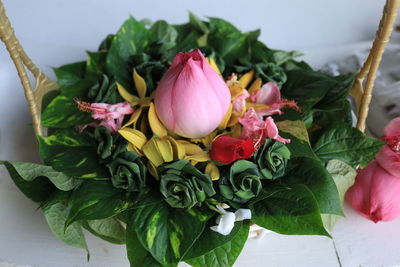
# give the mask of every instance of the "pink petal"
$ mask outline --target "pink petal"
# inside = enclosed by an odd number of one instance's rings
[[[400,117],[393,119],[386,127],[383,134],[385,136],[400,136]]]
[[[392,150],[388,145],[384,145],[386,146],[382,147],[376,156],[376,160],[380,165],[382,167],[388,172],[392,175],[397,176],[395,177],[400,177],[400,155]]]
[[[277,127],[272,117],[267,117],[267,119],[265,121],[266,128],[265,129],[266,137],[273,139],[285,144],[286,143],[290,143],[290,139],[285,139],[280,136],[279,137],[279,132]]]
[[[279,87],[273,82],[268,82],[262,86],[262,88],[251,95],[251,102],[256,103],[268,105],[272,105],[281,102],[281,96]]]

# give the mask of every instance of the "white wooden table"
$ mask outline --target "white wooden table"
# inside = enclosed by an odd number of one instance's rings
[[[311,236],[286,236],[272,233],[259,240],[250,240],[246,245],[235,266],[241,267],[274,266],[334,267],[339,266],[349,267],[358,266],[400,266],[400,220],[376,224],[362,218],[345,205],[346,218],[339,221],[332,234],[333,240],[325,237]],[[0,166],[0,262],[4,262],[41,267],[68,267],[72,266],[89,267],[128,266],[124,246],[111,245],[90,235],[86,235],[92,259],[87,263],[85,252],[65,245],[53,237],[38,207],[20,193],[9,177],[4,168]],[[2,46],[0,47],[0,159],[27,161],[37,161],[37,151],[30,123],[30,118],[24,98],[21,86],[17,78],[16,72]],[[36,39],[21,39],[22,42],[33,59],[49,76],[54,77],[49,66],[55,66],[83,59],[86,46],[75,46],[41,42]],[[334,60],[340,60],[355,49],[368,46],[368,43],[358,43],[353,45],[309,50],[305,59],[315,66]]]

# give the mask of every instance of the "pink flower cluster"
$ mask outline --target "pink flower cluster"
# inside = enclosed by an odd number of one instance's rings
[[[346,197],[351,206],[363,216],[375,222],[392,220],[400,216],[400,127],[400,118],[396,118],[390,122],[384,131],[383,139],[388,143],[378,153],[375,160],[371,162],[368,166],[363,169],[358,170],[358,174],[356,178],[355,183],[347,192]]]

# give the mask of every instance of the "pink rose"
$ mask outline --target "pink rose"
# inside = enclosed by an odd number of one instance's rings
[[[229,107],[231,98],[229,89],[223,80],[208,63],[199,49],[196,49],[188,53],[178,53],[175,57],[171,66],[164,75],[158,85],[155,95],[155,106],[158,117],[169,130],[181,136],[192,138],[197,138],[206,136],[216,129],[224,117]]]
[[[387,143],[378,153],[376,157],[377,162],[388,172],[392,175],[400,178],[400,117],[392,120],[384,130],[383,138]]]
[[[392,175],[379,165],[377,161],[373,161],[368,164],[366,168],[358,170],[358,174],[356,178],[355,183],[348,191],[345,196],[347,200],[353,208],[365,217],[375,222],[392,220],[400,216],[400,178]]]

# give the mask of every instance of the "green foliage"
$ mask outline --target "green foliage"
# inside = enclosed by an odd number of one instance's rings
[[[262,185],[260,179],[260,174],[258,170],[257,165],[250,161],[244,160],[238,160],[232,164],[228,173],[222,177],[219,181],[219,187],[221,195],[228,200],[230,200],[235,202],[244,203],[253,198],[257,196],[261,189]]]
[[[211,179],[209,175],[203,173],[185,160],[177,160],[172,162],[164,164],[158,167],[158,172],[160,175],[160,191],[164,196],[166,201],[171,207],[178,208],[183,208],[190,209],[195,205],[199,205],[209,197],[214,195],[215,193]]]
[[[385,143],[374,138],[367,137],[360,131],[346,124],[338,124],[323,133],[313,147],[313,149],[318,157],[323,160],[338,159],[348,164],[354,168],[360,164],[362,167],[367,165],[367,163],[374,159],[375,155]]]
[[[67,244],[75,247],[82,248],[88,251],[87,244],[80,225],[76,222],[72,224],[65,230],[65,226],[67,219],[67,202],[70,196],[68,192],[56,191],[41,207],[41,208],[48,224],[52,232],[58,239]]]
[[[293,185],[289,186],[279,185],[265,188],[252,206],[252,221],[258,225],[265,228],[282,234],[297,235],[324,235],[329,236],[323,226],[317,202],[312,193],[305,185]]]
[[[188,211],[180,209],[171,208],[165,201],[158,204],[140,207],[135,209],[132,220],[133,227],[141,244],[161,264],[169,264],[179,262],[185,255],[204,230],[205,224],[202,220],[202,215],[197,213],[194,209]]]
[[[104,219],[82,221],[80,222],[83,227],[91,233],[96,236],[102,239],[111,243],[118,244],[125,244],[126,232],[125,228],[121,224],[117,219],[113,218],[106,218]]]
[[[126,194],[123,190],[113,187],[110,181],[87,180],[83,182],[74,190],[68,203],[68,212],[65,226],[66,228],[76,221],[83,220],[93,220],[109,218],[115,216],[129,208],[130,205],[126,198]]]
[[[233,265],[243,248],[246,241],[247,241],[249,230],[249,224],[242,224],[235,235],[228,241],[222,245],[214,249],[199,257],[188,260],[186,262],[194,267],[212,266],[219,267],[229,267]]]

